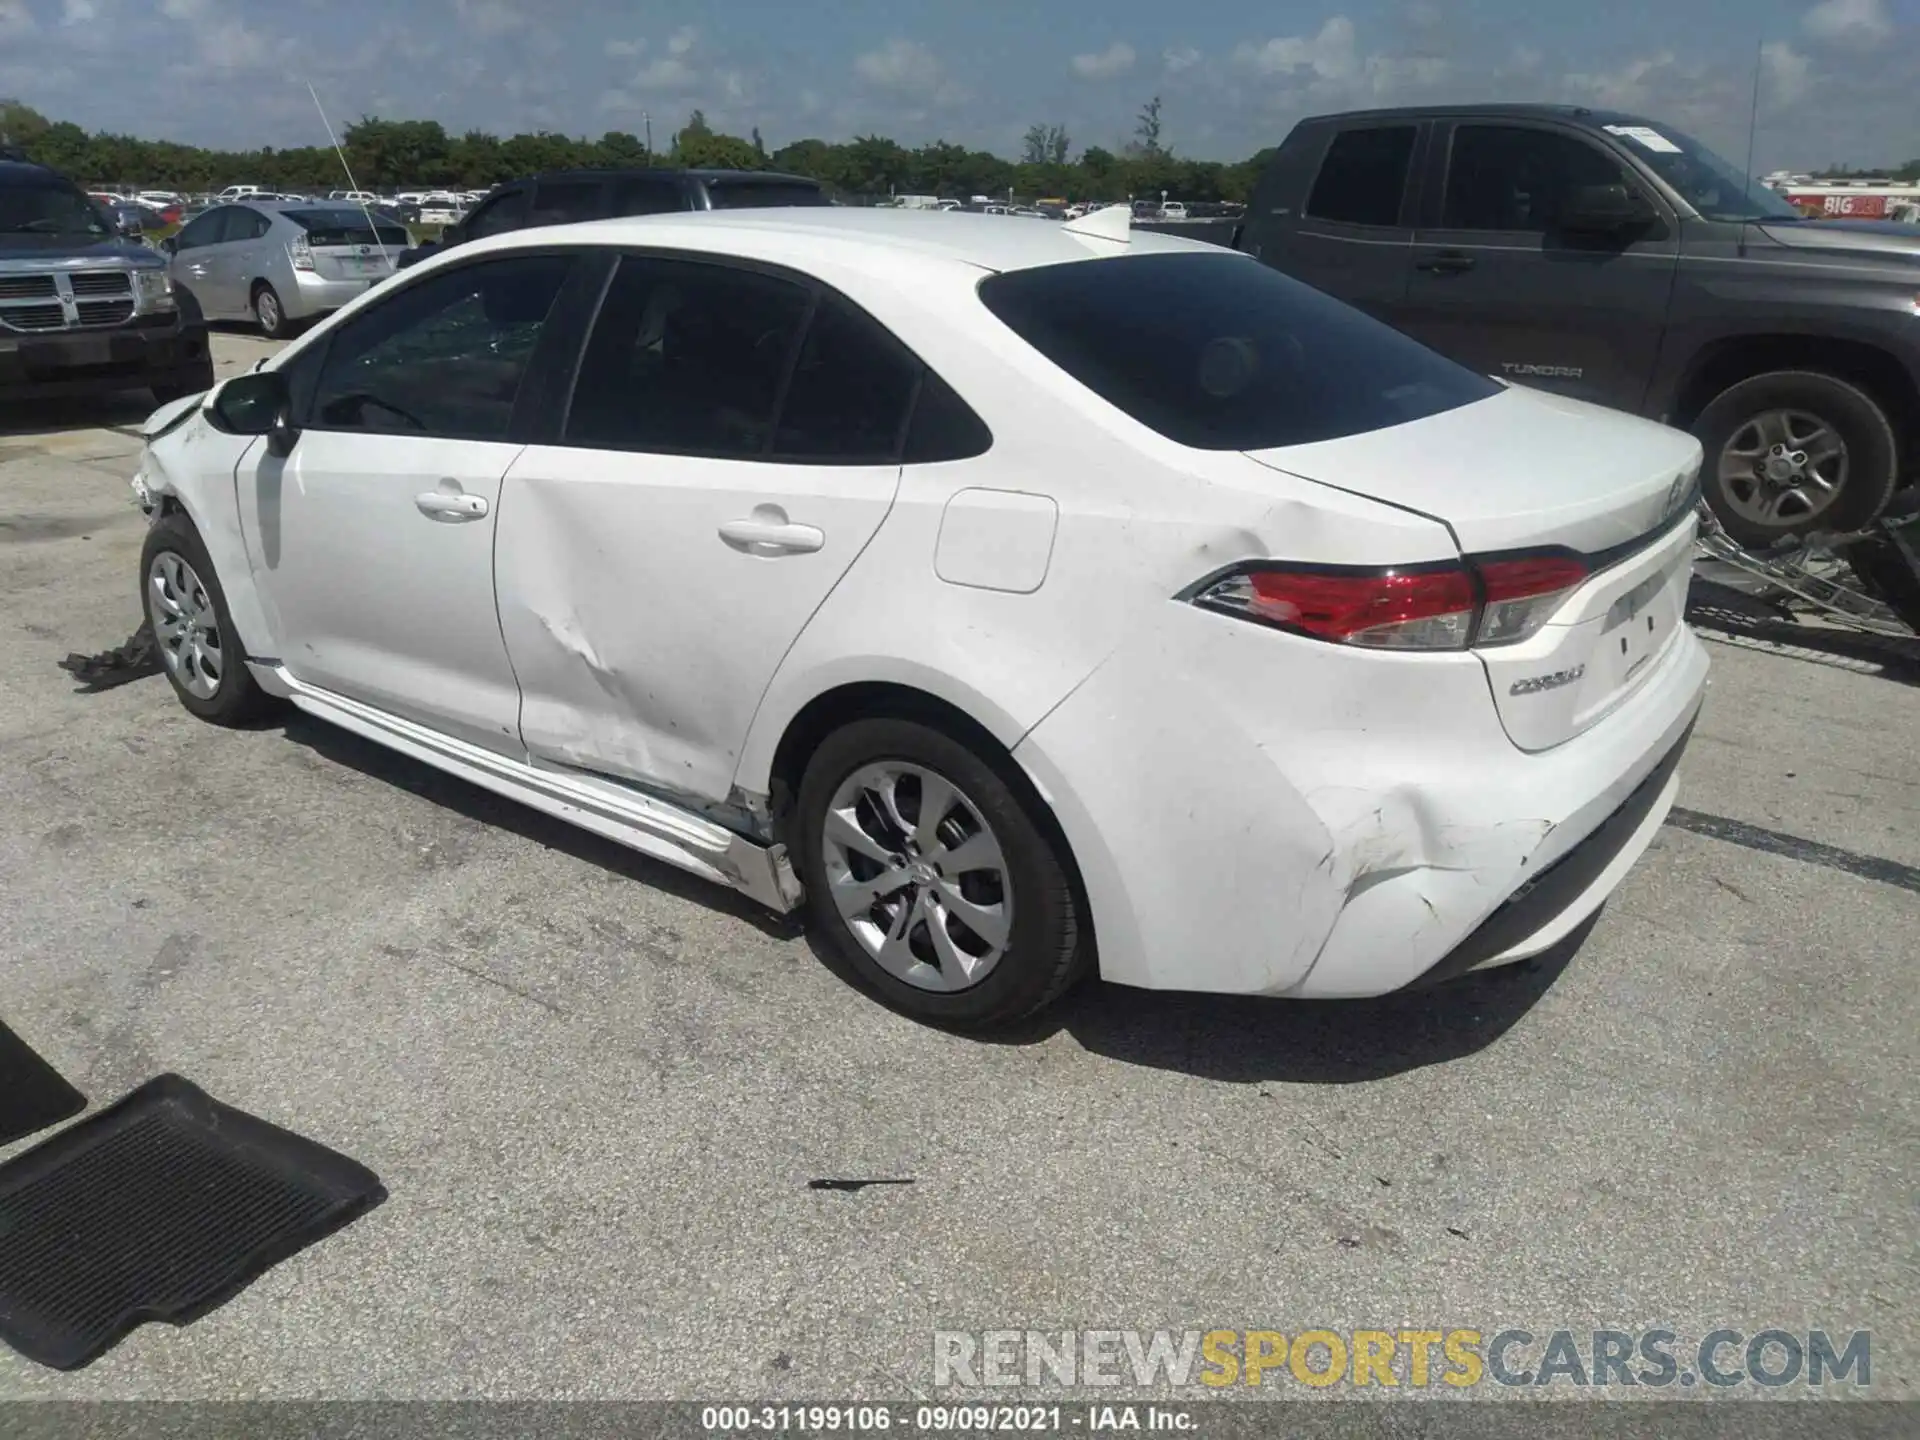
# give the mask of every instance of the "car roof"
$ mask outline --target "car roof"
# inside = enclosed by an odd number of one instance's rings
[[[709,167],[599,167],[546,171],[498,182],[505,185],[566,179],[594,180],[639,178],[694,179],[710,182],[723,180],[729,182],[799,184],[820,188],[820,182],[809,177],[774,171],[748,171]]]
[[[576,224],[515,231],[461,248],[526,248],[583,241],[608,245],[663,246],[770,260],[861,262],[862,257],[922,260],[964,265],[987,271],[1007,271],[1123,254],[1187,252],[1234,255],[1219,245],[1135,229],[1126,245],[1079,235],[1060,222],[937,210],[810,206],[681,213],[605,219]]]
[[[1515,119],[1555,119],[1593,127],[1618,124],[1650,125],[1656,123],[1630,113],[1567,104],[1523,103],[1464,104],[1377,108],[1328,113],[1306,117],[1301,124],[1344,123],[1378,120],[1415,120],[1437,118],[1482,116]]]

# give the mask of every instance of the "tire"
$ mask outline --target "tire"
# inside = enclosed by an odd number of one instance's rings
[[[286,316],[283,303],[271,284],[263,281],[256,284],[252,293],[251,302],[256,322],[265,337],[276,340],[288,338],[292,332],[292,324]]]
[[[1880,406],[1858,387],[1830,375],[1807,371],[1779,371],[1756,376],[1727,389],[1702,411],[1692,430],[1706,450],[1701,482],[1705,499],[1732,538],[1749,549],[1764,550],[1784,538],[1816,531],[1843,532],[1863,529],[1879,515],[1895,490],[1899,460],[1895,433]],[[1821,435],[1840,443],[1839,456],[1818,457]],[[1766,468],[1770,455],[1779,459],[1771,475]]]
[[[139,595],[142,614],[153,627],[155,654],[182,705],[199,719],[231,728],[250,724],[276,711],[279,703],[260,688],[244,664],[244,646],[232,624],[227,601],[201,537],[186,515],[176,512],[162,517],[151,527],[142,550]],[[191,628],[183,638],[172,615],[184,608]],[[204,661],[218,657],[217,674]]]
[[[996,1029],[1031,1016],[1061,997],[1086,970],[1092,950],[1078,892],[1043,812],[1009,759],[984,757],[954,736],[919,721],[882,718],[854,722],[828,735],[813,754],[801,782],[793,822],[809,925],[848,976],[894,1009],[920,1020],[958,1029]],[[922,870],[863,913],[843,913],[837,894],[853,882],[906,871],[828,837],[829,810],[847,816],[849,795],[864,795],[851,809],[868,844]],[[927,775],[952,787],[955,802],[919,833],[922,842],[936,826],[935,844],[918,843],[877,803],[881,789],[892,788],[893,815],[919,829]],[[942,863],[959,853],[963,838],[969,857],[990,862],[963,874]],[[936,947],[931,925],[943,924],[948,946]],[[864,784],[878,773],[908,778]],[[1011,912],[1003,940],[991,932]],[[971,930],[962,912],[973,915],[983,931]],[[945,870],[944,879],[929,876],[931,866]],[[882,925],[900,938],[889,944]],[[875,947],[892,957],[891,969]]]

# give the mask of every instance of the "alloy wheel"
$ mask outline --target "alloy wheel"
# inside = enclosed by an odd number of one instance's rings
[[[226,671],[223,638],[211,597],[193,567],[179,554],[164,550],[153,558],[147,578],[148,609],[163,663],[179,685],[197,699],[210,700],[217,694]]]
[[[955,784],[922,765],[888,760],[859,767],[840,784],[825,812],[821,851],[832,902],[863,950],[890,975],[918,989],[951,993],[980,983],[1003,959],[1010,939],[1014,898],[1008,864],[999,841],[979,809]]]
[[[1805,525],[1831,506],[1846,485],[1849,457],[1847,444],[1830,423],[1808,411],[1772,408],[1753,416],[1729,437],[1719,456],[1719,476],[1729,505],[1742,519],[1782,531]]]
[[[261,329],[270,334],[276,334],[282,326],[282,315],[277,297],[272,290],[262,289],[256,300],[256,313]]]

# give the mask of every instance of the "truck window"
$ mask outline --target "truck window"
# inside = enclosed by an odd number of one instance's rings
[[[1449,158],[1442,223],[1444,229],[1545,233],[1556,228],[1560,207],[1580,186],[1633,184],[1618,161],[1593,144],[1573,136],[1545,130],[1495,125],[1461,125],[1455,129]]]
[[[679,181],[663,177],[630,177],[615,181],[611,213],[618,216],[635,216],[679,212],[688,208],[685,190]]]
[[[463,228],[468,238],[477,239],[518,229],[525,221],[528,209],[529,197],[525,189],[514,189],[499,195],[483,205],[472,214]]]
[[[1357,225],[1392,227],[1397,225],[1416,136],[1416,127],[1409,125],[1355,129],[1342,132],[1332,142],[1308,199],[1306,213],[1311,218]]]
[[[1070,262],[1006,271],[984,280],[977,291],[986,307],[1033,348],[1106,402],[1178,444],[1206,450],[1257,450],[1329,440],[1418,420],[1499,394],[1501,387],[1337,300],[1242,254],[1174,252]]]
[[[566,224],[595,219],[601,216],[602,181],[596,179],[586,180],[548,180],[537,183],[527,223],[531,227]]]

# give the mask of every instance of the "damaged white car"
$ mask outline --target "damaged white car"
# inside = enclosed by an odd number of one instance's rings
[[[1541,953],[1596,913],[1672,805],[1675,768],[1704,692],[1707,658],[1683,623],[1701,450],[1691,437],[1637,419],[1487,380],[1243,255],[1129,228],[1124,210],[1036,228],[965,215],[825,209],[616,220],[474,241],[368,293],[253,372],[156,415],[137,484],[152,514],[141,588],[172,685],[194,715],[233,724],[281,701],[786,911],[802,906],[856,978],[903,1011],[953,1025],[999,1024],[1042,1008],[1088,970],[1132,986],[1303,997],[1367,996]]]

